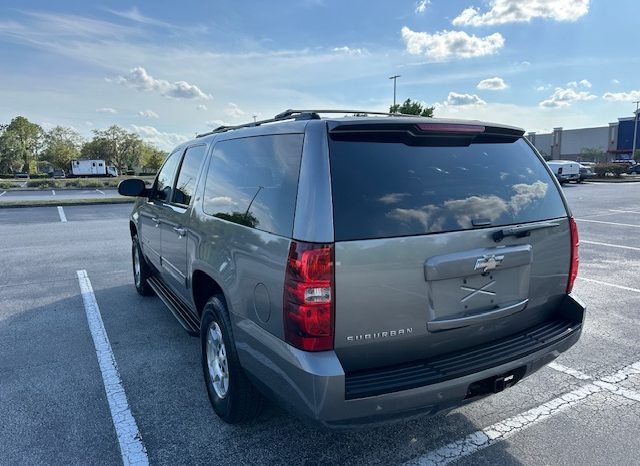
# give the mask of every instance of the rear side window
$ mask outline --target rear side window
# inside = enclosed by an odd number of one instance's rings
[[[169,156],[160,170],[157,177],[154,189],[155,194],[154,197],[159,200],[167,202],[171,199],[172,188],[176,169],[182,154],[182,150],[173,153]]]
[[[214,147],[207,174],[203,207],[205,212],[216,217],[283,236],[290,236],[292,232],[298,180],[303,141],[303,134],[287,134],[252,137],[218,142]]]
[[[415,235],[471,229],[477,227],[498,226],[558,218],[567,215],[559,193],[544,166],[531,149],[521,138],[513,142],[471,144],[467,146],[439,147],[411,146],[400,143],[363,142],[330,140],[330,154],[335,236],[337,241]]]
[[[173,202],[183,205],[189,205],[195,188],[195,184],[201,163],[205,153],[206,148],[205,144],[188,148],[182,162],[176,184]]]

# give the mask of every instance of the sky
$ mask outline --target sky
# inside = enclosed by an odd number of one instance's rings
[[[279,1],[201,0],[124,2],[107,0],[93,2],[33,0],[0,2],[0,124],[20,114],[48,128],[57,125],[70,126],[89,138],[92,130],[118,124],[167,150],[183,141],[222,124],[235,124],[272,116],[288,108],[330,108],[387,111],[393,99],[393,83],[388,76],[397,75],[397,100],[411,99],[435,106],[435,117],[477,119],[520,126],[528,131],[549,132],[555,127],[573,128],[603,126],[634,114],[634,100],[640,99],[640,61],[636,35],[640,4],[637,0],[314,0]]]

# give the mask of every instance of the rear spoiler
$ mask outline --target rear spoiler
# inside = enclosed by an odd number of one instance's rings
[[[343,141],[379,142],[400,143],[415,146],[465,146],[474,143],[501,143],[513,142],[524,136],[524,130],[519,128],[485,125],[473,122],[467,123],[432,122],[398,123],[355,123],[351,123],[331,125],[328,130],[332,140]]]

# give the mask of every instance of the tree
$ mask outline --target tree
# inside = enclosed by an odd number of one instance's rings
[[[152,172],[157,172],[161,166],[167,156],[167,152],[163,151],[148,143],[142,143],[140,154],[140,162],[141,166],[145,171]]]
[[[633,156],[633,160],[638,163],[640,163],[640,150],[638,149],[637,148]]]
[[[29,121],[26,117],[19,116],[14,118],[6,128],[4,133],[10,133],[5,143],[12,145],[8,149],[15,154],[17,153],[22,162],[22,171],[29,171],[30,162],[36,158],[40,149],[42,144],[43,132],[42,128],[38,125]]]
[[[77,159],[80,153],[80,148],[82,144],[82,138],[78,132],[70,128],[57,126],[46,133],[45,140],[45,147],[41,158],[57,168],[64,169],[69,167],[71,160]]]
[[[88,152],[97,156],[92,158],[104,159],[109,164],[115,165],[121,173],[131,166],[138,165],[140,157],[142,141],[137,134],[131,133],[116,125],[114,125],[105,130],[94,130],[94,137],[88,146],[83,147],[83,156]]]
[[[603,149],[599,148],[581,148],[581,157],[583,161],[587,161],[599,163],[606,161],[606,154]]]
[[[21,153],[19,149],[19,142],[15,133],[6,131],[8,125],[0,125],[0,173],[9,173],[21,170],[22,163]]]
[[[417,115],[427,117],[433,117],[434,107],[427,107],[419,102],[417,101],[411,101],[411,99],[408,99],[401,104],[397,104],[390,106],[389,113],[398,113],[412,115]]]

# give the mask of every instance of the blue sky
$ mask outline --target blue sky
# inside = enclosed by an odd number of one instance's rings
[[[631,116],[640,94],[640,56],[637,52],[637,21],[640,11],[638,0],[475,0],[385,1],[335,0],[259,1],[95,2],[24,0],[0,5],[0,123],[22,114],[46,127],[57,124],[73,127],[88,137],[93,129],[116,123],[167,149],[186,138],[220,124],[229,124],[269,117],[287,108],[357,108],[386,111],[392,99],[391,75],[398,74],[398,100],[412,98],[436,107],[436,116],[480,119],[518,125],[529,131],[548,131],[555,127],[604,126],[622,116]]]

